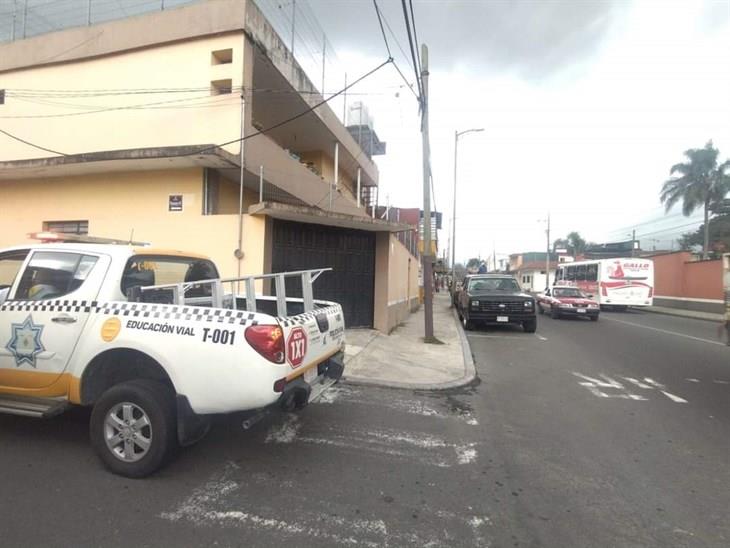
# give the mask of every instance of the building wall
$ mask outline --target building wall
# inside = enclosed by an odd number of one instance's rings
[[[407,318],[411,312],[418,308],[419,303],[418,298],[419,293],[418,282],[418,262],[397,239],[394,235],[384,232],[376,233],[375,297],[374,310],[374,328],[385,333],[389,333]]]
[[[334,180],[334,159],[327,153],[320,151],[314,151],[299,153],[301,164],[311,163],[318,172],[323,181],[331,184]],[[356,200],[356,188],[357,184],[340,166],[339,170],[338,187],[348,193],[351,198]]]
[[[691,260],[692,256],[689,252],[683,251],[679,252],[651,257],[654,263],[654,278],[655,296],[671,296],[678,297],[683,296],[682,283],[682,277],[683,267],[685,263]]]
[[[211,96],[211,81],[231,79],[233,86],[241,86],[243,74],[243,50],[244,36],[242,31],[159,45],[61,64],[46,65],[8,71],[1,74],[2,88],[9,90],[4,105],[0,105],[4,130],[45,147],[69,154],[137,148],[218,143],[229,141],[240,134],[240,93]],[[118,90],[185,89],[190,91],[104,95],[97,94],[82,97],[68,96],[38,99],[14,97],[13,90],[22,89],[39,90]],[[0,134],[0,161],[27,159],[49,155],[46,153]],[[212,51],[232,49],[232,62],[227,64],[212,64]],[[224,148],[233,153],[239,152],[239,144],[235,143]],[[6,118],[11,116],[33,116],[33,118]]]
[[[524,291],[540,292],[544,291],[546,287],[550,286],[554,277],[555,270],[550,269],[548,278],[547,280],[543,270],[536,270],[527,269],[523,270],[520,270],[514,275]],[[531,277],[529,282],[523,282],[523,277],[527,276]]]
[[[390,242],[390,250],[388,278],[388,325],[391,330],[407,319],[411,312],[418,308],[419,300],[418,274],[419,268],[418,261],[397,238],[396,236],[391,234],[389,238]]]
[[[660,306],[719,313],[724,311],[723,273],[721,260],[693,261],[691,253],[687,252],[673,253],[653,256],[655,281],[654,304]]]
[[[38,180],[5,181],[0,184],[0,248],[29,242],[28,233],[42,230],[44,221],[89,220],[89,235],[104,237],[125,238],[133,235],[133,240],[149,242],[156,247],[178,249],[201,253],[210,257],[215,261],[225,278],[238,275],[239,262],[233,255],[238,243],[238,215],[202,215],[202,169],[195,168],[182,170],[118,173]],[[241,274],[257,274],[263,272],[264,258],[264,219],[244,214],[243,230],[245,255],[241,263]],[[183,194],[183,212],[168,212],[169,194]]]

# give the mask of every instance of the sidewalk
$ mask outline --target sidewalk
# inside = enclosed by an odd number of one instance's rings
[[[668,307],[654,306],[651,306],[640,309],[648,312],[667,315],[698,319],[719,322],[724,322],[725,320],[723,314],[712,313],[688,310]]]
[[[467,384],[475,378],[475,369],[468,343],[449,305],[450,301],[448,293],[435,293],[434,298],[434,335],[444,344],[427,344],[423,343],[424,321],[423,306],[390,334],[386,335],[370,329],[353,329],[345,331],[347,343],[345,377],[347,382],[402,388],[430,390],[452,388]]]

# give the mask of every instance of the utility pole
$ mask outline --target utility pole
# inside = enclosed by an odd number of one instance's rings
[[[452,288],[455,288],[455,245],[456,223],[456,199],[457,179],[458,141],[460,136],[470,133],[484,131],[483,127],[465,130],[460,132],[455,129],[454,154],[454,174],[453,197],[452,226],[451,224],[451,241],[450,245],[451,253],[451,266]],[[452,307],[453,305],[453,298],[452,300]]]
[[[432,265],[433,259],[431,253],[431,215],[430,192],[430,156],[428,110],[428,47],[423,43],[421,51],[421,71],[422,93],[421,103],[422,117],[422,139],[423,173],[423,222],[424,248],[422,257],[423,265],[424,303],[425,332],[424,341],[428,343],[434,342],[433,327]]]
[[[634,228],[632,231],[632,249],[631,254],[632,258],[635,257],[636,247],[636,231]]]
[[[550,285],[549,270],[550,262],[550,214],[548,211],[547,221],[546,236],[547,245],[546,250],[546,268],[545,272],[546,278],[546,287],[547,289]]]

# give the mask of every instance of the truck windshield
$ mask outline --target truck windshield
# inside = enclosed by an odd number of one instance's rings
[[[503,291],[512,292],[521,291],[516,281],[512,278],[480,278],[469,280],[468,291],[470,292]]]

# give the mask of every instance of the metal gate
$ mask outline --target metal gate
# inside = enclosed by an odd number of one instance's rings
[[[315,298],[338,302],[342,306],[347,327],[373,327],[373,317],[375,269],[375,233],[320,225],[274,220],[273,229],[272,272],[278,272],[330,267],[334,270],[323,273],[313,286]],[[287,281],[287,296],[301,296],[301,287],[296,286],[297,280]]]

